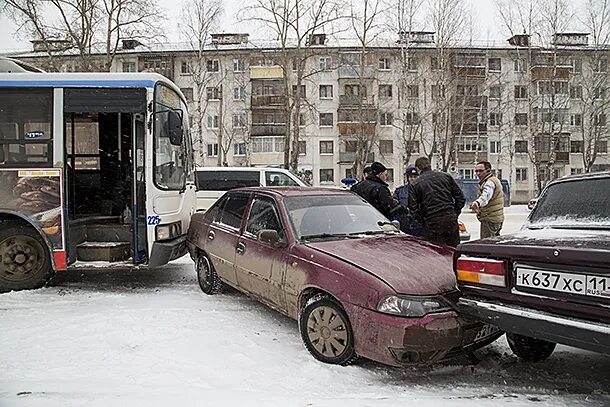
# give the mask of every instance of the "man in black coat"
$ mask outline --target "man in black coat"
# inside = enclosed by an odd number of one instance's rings
[[[432,171],[429,159],[425,157],[421,157],[416,160],[415,165],[420,173],[419,177],[409,184],[408,200],[410,213],[423,224],[426,230],[425,238],[434,243],[456,247],[460,242],[458,223],[458,217],[465,203],[465,196],[453,178],[449,174],[438,171]]]
[[[392,198],[388,185],[385,181],[387,177],[387,169],[381,162],[374,162],[371,166],[368,174],[364,180],[352,186],[351,190],[362,197],[389,219],[391,218],[393,212],[400,206],[398,201]]]

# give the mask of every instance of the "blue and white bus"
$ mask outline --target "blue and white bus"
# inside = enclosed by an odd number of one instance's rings
[[[193,155],[186,101],[179,88],[163,76],[151,73],[0,73],[0,292],[41,287],[58,271],[79,267],[101,266],[127,268],[145,266],[154,267],[162,265],[186,253],[185,238],[190,218],[196,204]]]

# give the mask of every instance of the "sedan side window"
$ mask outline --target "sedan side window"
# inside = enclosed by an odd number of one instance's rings
[[[254,201],[247,224],[246,231],[254,236],[258,236],[258,233],[262,230],[269,229],[278,231],[280,238],[284,239],[284,233],[281,224],[276,206],[273,200],[267,197],[257,196]]]
[[[226,202],[220,219],[220,223],[231,227],[236,229],[240,228],[244,213],[246,207],[249,199],[249,195],[245,194],[231,194]]]

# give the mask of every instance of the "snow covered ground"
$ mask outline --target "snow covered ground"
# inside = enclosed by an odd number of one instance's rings
[[[462,359],[430,368],[392,368],[369,362],[347,367],[325,365],[314,360],[302,346],[296,323],[234,291],[215,296],[206,296],[199,290],[190,258],[184,257],[174,264],[159,270],[124,272],[100,270],[74,271],[61,274],[53,286],[33,291],[0,294],[0,406],[199,406],[203,405],[304,406],[524,406],[610,406],[610,357],[561,346],[545,363],[525,363],[512,356],[504,339],[476,353],[481,361],[476,366]],[[504,232],[518,229],[528,212],[522,206],[507,209],[507,222]],[[473,214],[465,213],[461,217],[474,237],[478,236],[478,224]]]

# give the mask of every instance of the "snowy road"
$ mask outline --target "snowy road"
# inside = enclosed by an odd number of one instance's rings
[[[522,362],[512,355],[503,339],[476,354],[482,361],[474,366],[463,360],[431,368],[396,369],[368,362],[346,367],[324,365],[314,360],[302,345],[295,322],[233,291],[215,296],[206,296],[198,289],[191,261],[186,257],[175,264],[157,271],[111,272],[100,270],[63,273],[53,286],[34,291],[2,294],[0,301],[0,406],[198,406],[202,405],[325,406],[513,406],[610,406],[610,357],[560,346],[548,361],[539,364]],[[517,228],[527,212],[512,207],[516,220],[507,222],[506,229]],[[473,235],[479,234],[473,214],[464,214],[462,218]]]

